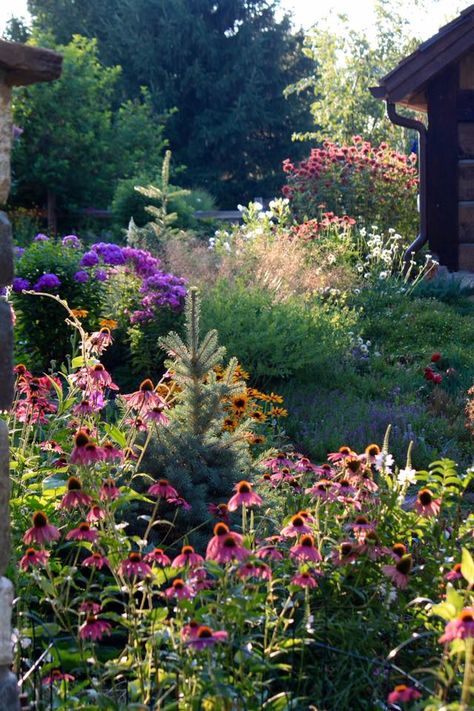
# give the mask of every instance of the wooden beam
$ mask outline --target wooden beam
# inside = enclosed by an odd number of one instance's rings
[[[51,50],[28,45],[0,40],[0,70],[4,72],[6,81],[10,86],[17,85],[26,85],[39,82],[51,81],[60,77],[62,66],[62,56]]]

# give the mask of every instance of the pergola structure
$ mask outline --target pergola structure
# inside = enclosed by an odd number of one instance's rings
[[[370,89],[373,96],[386,100],[389,117],[394,123],[416,129],[420,134],[420,234],[411,249],[417,250],[426,242],[442,264],[452,271],[463,270],[474,272],[474,5],[470,5],[454,20],[440,29],[438,33],[422,44],[383,78],[380,86]],[[427,128],[423,122],[402,116],[397,112],[396,103],[427,115]]]
[[[61,75],[62,56],[50,50],[0,40],[0,206],[6,203],[10,188],[10,158],[13,130],[11,107],[11,94],[13,86],[54,80]],[[8,431],[5,422],[0,420],[0,577],[0,643],[0,711],[17,711],[19,704],[18,683],[10,669],[12,660],[11,614],[13,597],[12,583],[4,577],[10,558],[9,494],[10,490]],[[9,304],[0,296],[0,411],[7,411],[11,406],[13,394],[13,349],[12,316]],[[13,256],[11,227],[6,214],[0,211],[0,289],[9,285],[13,276]]]

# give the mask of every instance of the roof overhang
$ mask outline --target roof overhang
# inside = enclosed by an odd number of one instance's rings
[[[18,43],[0,40],[0,71],[5,75],[6,81],[9,85],[26,85],[41,82],[47,82],[59,78],[62,67],[62,56],[51,50]]]

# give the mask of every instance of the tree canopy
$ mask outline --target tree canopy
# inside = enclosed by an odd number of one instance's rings
[[[109,67],[119,65],[123,69],[117,83],[121,100],[134,98],[140,95],[141,87],[147,86],[155,112],[176,108],[167,125],[167,134],[176,162],[186,166],[185,180],[188,185],[205,187],[217,196],[222,205],[233,205],[257,194],[271,195],[281,183],[281,161],[299,150],[290,140],[295,125],[309,130],[311,123],[308,106],[301,96],[283,97],[284,88],[295,81],[311,66],[301,52],[303,37],[293,32],[289,18],[277,19],[275,13],[278,3],[274,0],[148,0],[44,0],[30,0],[29,5],[36,28],[52,33],[58,42],[67,43],[75,33],[97,38],[99,57]]]

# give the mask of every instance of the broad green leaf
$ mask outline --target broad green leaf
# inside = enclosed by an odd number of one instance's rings
[[[462,553],[461,572],[463,576],[470,586],[474,584],[474,560],[470,552],[465,548],[463,548]]]

